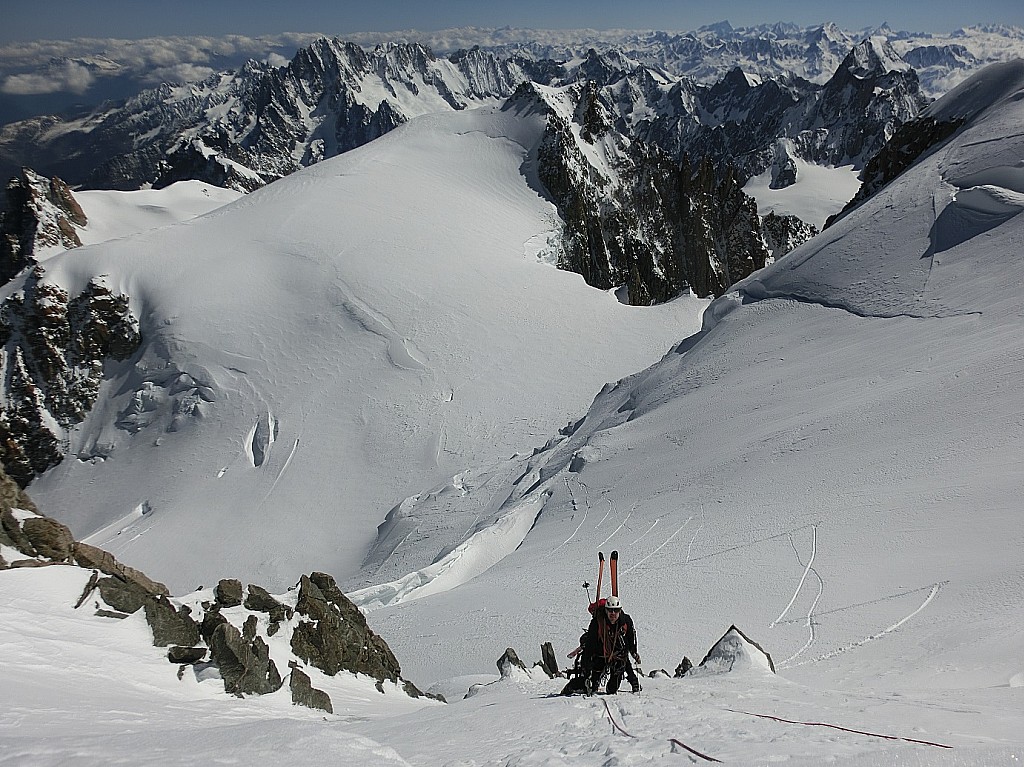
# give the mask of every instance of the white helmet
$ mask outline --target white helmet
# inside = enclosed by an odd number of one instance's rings
[[[621,610],[621,602],[618,596],[611,596],[606,599],[605,605],[605,609],[617,609]]]

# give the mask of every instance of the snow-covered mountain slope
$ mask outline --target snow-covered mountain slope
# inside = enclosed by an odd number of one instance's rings
[[[610,294],[587,288],[579,277],[538,263],[555,223],[555,208],[536,191],[534,170],[524,164],[542,135],[543,121],[487,109],[419,118],[379,141],[295,175],[191,222],[60,254],[45,262],[46,279],[75,293],[94,276],[132,299],[144,345],[126,364],[109,363],[108,379],[88,420],[66,435],[70,455],[30,490],[39,504],[83,537],[180,590],[229,575],[283,588],[313,566],[342,577],[357,570],[386,511],[408,494],[539,444],[584,408],[600,385],[653,362],[696,327],[705,302],[685,297],[650,311],[623,306]]]
[[[941,767],[1017,765],[1024,747],[1020,500],[1024,343],[1020,338],[1024,65],[1006,66],[980,75],[940,104],[943,113],[971,119],[947,144],[790,256],[741,283],[706,312],[704,331],[684,341],[658,364],[602,390],[584,419],[533,454],[464,472],[450,482],[416,493],[392,512],[372,553],[372,562],[352,583],[368,587],[354,594],[403,661],[403,673],[453,695],[449,707],[343,684],[335,691],[347,702],[333,717],[282,704],[285,698],[232,699],[208,682],[168,681],[166,663],[133,618],[114,622],[71,610],[86,575],[69,567],[0,572],[0,640],[6,716],[0,717],[2,753],[22,765],[271,760],[306,765],[312,753],[370,764],[671,765],[697,761],[692,749],[731,764]],[[526,659],[541,640],[554,640],[559,657],[573,647],[586,616],[583,589],[596,572],[595,550],[621,551],[620,594],[637,627],[645,669],[674,667],[684,653],[695,661],[734,622],[774,656],[777,677],[752,669],[723,676],[646,679],[640,697],[552,698],[563,682],[516,671],[462,701],[457,696],[511,643]],[[384,160],[368,147],[347,160],[325,163],[189,225],[125,242],[155,246],[166,240],[182,248],[223,226],[248,225],[247,241],[266,241],[259,260],[298,268],[281,244],[330,204],[295,200],[305,184],[324,196],[359,179],[356,158]],[[272,305],[273,290],[245,317],[253,275],[236,276],[232,299],[212,319],[225,321],[223,349],[236,349],[245,336],[227,309],[245,319]],[[506,158],[491,168],[497,182],[523,155],[505,141],[469,131],[453,143],[462,154]],[[156,288],[156,278],[121,274],[147,289],[153,319],[170,318],[165,308],[191,294]],[[58,274],[74,277],[71,255],[108,267],[129,251],[88,248],[60,258]],[[505,197],[503,234],[520,234],[535,203]],[[472,229],[478,243],[494,246],[493,265],[532,267],[496,245],[482,225]],[[119,493],[152,482],[143,471],[164,470],[157,461],[119,479]],[[164,535],[157,507],[128,533]],[[482,115],[459,115],[461,127],[503,135]],[[264,199],[275,191],[286,216],[260,222]],[[228,281],[206,261],[205,280],[192,280],[190,292]],[[469,230],[482,192],[458,198]],[[199,324],[181,310],[162,338]],[[207,566],[191,539],[181,567]],[[206,408],[207,421],[230,431],[224,409]],[[244,392],[221,386],[217,402],[239,400]],[[191,278],[201,257],[170,267]],[[513,333],[491,325],[492,338],[513,344]],[[250,519],[266,523],[268,510],[249,506]],[[331,412],[317,412],[318,427],[331,429]],[[174,447],[180,432],[160,435],[164,447]],[[445,259],[445,251],[428,241],[431,257]],[[209,452],[194,441],[197,466]],[[160,453],[137,443],[145,460]],[[210,525],[212,511],[191,520]],[[305,295],[306,309],[325,306]]]
[[[186,181],[176,183],[162,189],[147,189],[124,192],[108,190],[82,190],[74,193],[88,219],[87,225],[76,230],[83,245],[91,245],[178,223],[205,214],[239,198],[242,193],[196,181]]]
[[[596,576],[596,550],[619,549],[621,594],[637,625],[646,666],[673,668],[684,653],[694,658],[733,622],[770,650],[782,675],[790,681],[863,690],[917,691],[925,701],[971,700],[1012,707],[1024,667],[1020,503],[1024,430],[1024,345],[1020,333],[1024,191],[1019,172],[1024,162],[1024,63],[986,70],[949,97],[945,110],[984,91],[986,104],[955,138],[821,235],[740,284],[706,311],[705,328],[654,367],[602,390],[585,419],[538,454],[474,473],[472,485],[412,497],[382,530],[376,562],[350,584],[377,631],[390,638],[413,680],[481,670],[507,645],[528,648],[557,637],[565,650],[574,645],[586,613],[581,581]],[[470,579],[461,574],[493,552],[512,552]],[[960,728],[952,714],[945,731],[966,746],[977,723]],[[438,556],[438,540],[412,534],[438,528],[447,544]]]
[[[202,762],[253,761],[302,766],[328,752],[334,760],[373,767],[431,766],[440,764],[579,765],[627,764],[672,765],[700,760],[694,751],[730,764],[762,765],[769,761],[809,767],[827,763],[847,767],[885,767],[896,764],[972,767],[1012,766],[1020,754],[1020,687],[945,692],[941,700],[893,689],[873,693],[814,689],[756,669],[690,679],[646,679],[640,696],[559,698],[556,694],[565,681],[517,671],[499,682],[494,675],[455,678],[438,687],[450,693],[449,706],[411,698],[386,684],[382,695],[367,678],[317,676],[317,685],[330,688],[335,711],[329,714],[290,704],[287,691],[242,699],[225,694],[221,681],[185,667],[179,680],[163,649],[149,646],[149,629],[138,614],[120,622],[71,608],[88,575],[73,566],[0,572],[0,639],[4,647],[5,716],[0,719],[0,744],[8,762],[35,767],[73,763],[97,767],[117,762],[164,767]],[[470,684],[490,682],[462,699]]]

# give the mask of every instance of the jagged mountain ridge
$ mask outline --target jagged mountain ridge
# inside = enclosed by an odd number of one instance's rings
[[[141,93],[121,106],[105,105],[83,119],[65,122],[44,118],[5,126],[2,140],[5,159],[94,188],[135,189],[145,184],[164,185],[183,178],[204,178],[215,184],[249,191],[304,166],[368,142],[416,115],[441,110],[465,108],[469,103],[510,95],[521,80],[542,69],[530,61],[513,58],[500,61],[487,53],[471,52],[458,57],[438,58],[420,44],[393,44],[366,51],[354,44],[324,38],[299,51],[289,64],[279,68],[252,61],[238,71],[224,72],[197,83],[174,86],[167,84]],[[45,158],[49,155],[66,158],[55,166]]]
[[[670,78],[640,65],[627,73],[592,50],[577,68],[590,74],[568,85],[547,87],[532,83],[522,85],[510,104],[543,110],[548,126],[537,160],[539,180],[557,204],[563,225],[558,261],[563,268],[582,274],[589,284],[606,289],[625,285],[629,303],[647,304],[665,301],[689,287],[699,295],[722,294],[732,283],[760,268],[772,257],[753,201],[741,191],[745,181],[771,167],[777,187],[792,185],[798,178],[794,157],[829,165],[864,165],[902,124],[917,117],[925,104],[913,72],[883,41],[866,40],[850,52],[832,78],[822,88],[803,81],[754,81],[738,69],[712,88]],[[791,216],[773,220],[772,254],[777,257],[814,234]]]
[[[644,64],[618,51],[590,52],[576,61],[534,60],[515,54],[504,57],[475,48],[440,59],[420,44],[391,44],[367,51],[352,43],[323,39],[300,51],[285,68],[251,62],[242,69],[185,86],[164,86],[138,95],[121,107],[105,107],[82,119],[65,122],[42,118],[6,126],[0,136],[0,154],[8,165],[24,165],[87,187],[128,189],[192,178],[245,191],[376,138],[415,115],[460,108],[510,96],[523,81],[555,86],[587,81],[616,90],[605,98],[621,118],[615,129],[660,146],[675,155],[713,155],[717,164],[735,163],[735,157],[760,152],[761,159],[739,163],[757,173],[772,162],[771,142],[782,136],[797,138],[797,151],[810,162],[863,164],[899,123],[913,118],[924,102],[915,79],[882,38],[850,48],[823,87],[789,75],[761,82],[734,70],[712,87]],[[868,135],[865,147],[845,146],[845,153],[821,136],[799,140],[802,131],[840,131],[840,114],[853,123],[848,132]],[[864,84],[853,93],[844,92],[852,74]],[[891,74],[891,62],[899,62],[899,75]]]
[[[789,90],[775,81],[756,82],[738,70],[712,88],[673,79],[619,56],[602,57],[593,51],[563,78],[568,85],[540,86],[524,80],[510,106],[543,112],[547,128],[534,159],[537,178],[558,207],[561,226],[553,260],[600,289],[624,287],[619,299],[641,305],[664,302],[688,289],[701,296],[722,294],[728,287],[812,236],[815,231],[795,218],[775,216],[764,227],[752,200],[740,191],[744,180],[770,160],[778,165],[781,186],[796,179],[783,163],[802,152],[836,162],[866,155],[892,128],[920,106],[912,71],[886,64],[897,59],[882,45],[867,40],[851,52],[835,76],[822,88],[798,82]],[[229,157],[257,157],[266,175],[314,161],[327,144],[315,135],[333,136],[332,151],[339,151],[338,136],[357,124],[377,130],[376,116],[398,116],[386,98],[371,116],[365,87],[359,104],[345,83],[372,70],[382,83],[393,83],[413,70],[445,106],[426,100],[415,101],[417,108],[458,110],[466,106],[431,68],[452,73],[420,47],[389,47],[374,60],[354,45],[324,40],[297,56],[289,67],[274,72],[265,105],[244,141],[232,144],[245,114],[210,97],[194,99],[191,107],[222,110],[226,119],[206,124],[158,164],[164,172],[214,174],[214,182],[226,183],[219,171],[259,184],[265,177]],[[6,356],[12,361],[7,410],[12,414],[9,456],[21,483],[59,462],[67,446],[65,432],[85,418],[95,398],[94,381],[71,413],[51,424],[56,412],[46,393],[63,381],[78,381],[82,365],[102,370],[106,346],[87,359],[68,346],[67,319],[59,318],[60,333],[43,344],[25,342],[26,333],[5,332]],[[470,91],[498,94],[519,76],[494,68],[492,59],[474,50],[457,57],[474,81]],[[336,100],[343,93],[347,109],[323,120],[310,133],[297,105]],[[114,359],[123,359],[138,343],[136,332],[118,316],[107,320],[118,330]],[[766,125],[791,131],[793,140],[775,140],[771,131],[760,137],[750,126]],[[10,275],[33,260],[24,247],[18,259],[7,259]],[[31,290],[13,306],[19,316],[37,303]],[[762,121],[768,102],[777,105],[775,121]],[[257,103],[256,88],[231,90]],[[716,167],[704,146],[715,146],[722,168]],[[746,155],[730,154],[729,141],[738,149],[753,147]],[[28,326],[25,318],[5,321],[12,327]],[[190,401],[196,407],[206,399],[198,393]],[[200,391],[192,378],[183,388]],[[206,142],[223,145],[219,153]]]
[[[821,85],[829,79],[853,45],[867,37],[883,37],[918,71],[923,91],[931,98],[938,97],[987,64],[1018,58],[1024,53],[1024,29],[1002,25],[980,25],[958,29],[946,34],[893,30],[888,24],[859,30],[846,30],[831,22],[804,27],[784,21],[737,28],[725,21],[688,31],[624,30],[557,30],[457,28],[433,32],[365,33],[348,36],[354,42],[371,46],[387,40],[421,41],[441,54],[476,45],[500,55],[521,54],[537,59],[571,60],[584,57],[591,47],[600,53],[616,50],[632,60],[710,85],[720,80],[736,66],[763,79],[794,75]]]
[[[716,167],[735,166],[742,182],[793,156],[821,165],[863,167],[902,123],[916,118],[927,104],[913,70],[881,39],[867,39],[854,46],[822,87],[796,77],[761,80],[736,67],[713,86],[704,86],[687,79],[666,80],[644,67],[616,74],[597,95],[605,109],[614,116],[614,127],[629,136],[653,144],[675,157],[710,158]]]

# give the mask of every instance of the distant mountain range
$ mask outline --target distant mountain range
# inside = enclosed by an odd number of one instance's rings
[[[982,66],[1019,57],[1024,53],[1024,28],[1004,25],[981,25],[958,29],[947,34],[895,31],[888,24],[851,31],[829,22],[806,27],[784,22],[736,28],[724,21],[691,31],[581,30],[556,30],[459,28],[426,33],[417,31],[345,35],[345,39],[368,47],[389,42],[419,42],[444,55],[473,46],[501,55],[527,55],[536,59],[570,60],[583,57],[590,48],[602,53],[616,49],[632,60],[711,85],[736,66],[761,77],[796,75],[821,85],[827,81],[852,47],[867,38],[880,38],[890,43],[895,51],[917,70],[925,94],[932,98],[940,96]]]
[[[635,72],[640,66],[661,82],[680,82],[690,91],[720,83],[738,68],[752,81],[775,80],[799,97],[814,89],[803,83],[825,86],[855,46],[869,39],[887,68],[914,67],[924,97],[940,95],[980,66],[1024,55],[1024,30],[1014,27],[973,27],[942,36],[893,31],[886,25],[853,33],[830,23],[805,28],[783,23],[736,29],[725,22],[684,33],[620,31],[610,32],[462,28],[430,33],[359,34],[329,41],[322,39],[300,50],[287,65],[279,67],[255,61],[189,84],[169,82],[120,102],[108,102],[75,120],[47,114],[5,125],[0,133],[0,172],[8,178],[22,166],[96,188],[135,188],[141,183],[165,183],[186,176],[247,189],[379,135],[399,122],[434,108],[462,108],[486,98],[507,98],[525,79],[550,86],[585,77],[608,83],[610,75]],[[109,62],[93,78],[123,71],[110,50]],[[89,69],[96,56],[60,59]]]

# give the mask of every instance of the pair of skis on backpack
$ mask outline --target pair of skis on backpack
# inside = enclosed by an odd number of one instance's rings
[[[592,614],[600,607],[604,607],[607,601],[601,598],[602,583],[605,569],[605,558],[604,553],[599,551],[599,572],[596,585],[596,591],[595,600],[588,606],[588,611]],[[617,566],[618,562],[618,552],[616,550],[611,552],[608,565],[611,589],[611,596],[618,598]],[[585,583],[584,587],[588,589],[589,595],[589,584]]]

